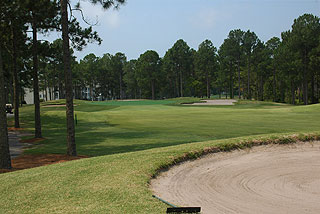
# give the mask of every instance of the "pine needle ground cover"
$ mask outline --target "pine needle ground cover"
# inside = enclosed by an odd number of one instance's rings
[[[224,149],[243,141],[258,139],[270,140],[280,138],[284,135],[298,133],[319,133],[320,105],[302,106],[294,106],[269,103],[239,103],[235,106],[225,107],[217,106],[203,107],[174,105],[184,100],[173,100],[174,103],[156,103],[145,105],[113,105],[80,101],[76,101],[75,109],[77,116],[77,146],[79,154],[92,156],[92,158],[73,161],[4,174],[0,174],[0,194],[2,199],[0,203],[0,213],[163,213],[166,206],[151,197],[151,193],[148,187],[148,182],[158,169],[167,166],[184,157],[191,158],[201,155],[201,151],[208,151],[208,148],[217,147]],[[49,153],[65,153],[65,108],[61,106],[46,108],[42,108],[42,117],[44,136],[48,138],[25,152],[30,154]],[[32,131],[33,105],[22,108],[21,115],[24,127]]]

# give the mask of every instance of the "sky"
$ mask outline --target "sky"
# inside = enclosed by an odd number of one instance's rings
[[[103,40],[102,45],[94,44],[90,44],[81,51],[75,51],[78,61],[88,54],[93,53],[97,56],[102,56],[106,53],[114,54],[118,52],[125,53],[128,59],[136,59],[143,53],[148,50],[155,50],[162,57],[169,48],[179,39],[183,39],[192,48],[197,50],[200,43],[207,39],[211,40],[218,49],[228,35],[229,31],[234,29],[249,30],[255,32],[260,39],[265,42],[274,36],[281,37],[281,32],[290,30],[294,20],[305,13],[310,13],[320,17],[320,0],[127,0],[126,4],[121,6],[119,10],[110,9],[103,11],[99,5],[92,6],[88,1],[82,0],[81,3],[84,15],[89,22],[94,23],[99,22],[93,28]],[[83,27],[89,26],[81,21],[80,14],[74,11]],[[72,4],[78,2],[78,0],[71,0]]]

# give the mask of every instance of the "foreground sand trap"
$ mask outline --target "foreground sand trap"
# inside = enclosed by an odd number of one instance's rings
[[[320,213],[320,142],[314,142],[312,143],[299,143],[292,145],[277,145],[261,146],[246,150],[215,154],[209,155],[201,159],[195,161],[187,162],[172,168],[168,171],[161,174],[158,178],[151,181],[151,187],[154,194],[172,203],[182,206],[201,206],[204,214],[213,213],[250,213],[254,214],[259,213],[300,213]]]
[[[198,103],[186,104],[183,105],[234,105],[235,102],[237,102],[237,100],[231,99],[221,99],[217,100],[201,100],[206,102],[202,103]]]

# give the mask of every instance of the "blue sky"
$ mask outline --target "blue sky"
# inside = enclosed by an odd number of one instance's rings
[[[196,49],[201,42],[208,38],[218,48],[227,36],[230,30],[236,29],[249,30],[254,31],[262,41],[266,41],[274,36],[280,37],[281,32],[285,31],[290,29],[294,19],[305,13],[310,13],[319,16],[320,8],[320,0],[127,0],[127,3],[121,7],[119,11],[111,10],[103,11],[99,5],[93,6],[89,3],[85,1],[81,2],[86,17],[93,22],[98,18],[99,25],[94,27],[104,41],[100,46],[96,44],[89,44],[83,51],[75,53],[79,60],[89,53],[93,53],[98,56],[102,56],[105,53],[115,54],[117,52],[124,52],[129,59],[135,59],[147,50],[156,50],[161,57],[178,39],[182,39],[186,41],[190,47]]]

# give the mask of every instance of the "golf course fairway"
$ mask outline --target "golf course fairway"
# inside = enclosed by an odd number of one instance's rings
[[[165,169],[177,162],[195,158],[211,152],[225,151],[252,146],[256,144],[283,143],[293,143],[299,141],[318,140],[320,135],[320,105],[296,106],[275,103],[246,101],[239,101],[235,106],[183,106],[179,104],[198,100],[190,98],[156,101],[135,101],[131,103],[122,101],[100,102],[75,101],[75,112],[77,120],[76,129],[77,154],[90,156],[90,158],[56,164],[8,173],[0,174],[0,196],[0,213],[149,213],[164,213],[167,206],[153,197],[149,185],[150,179],[158,173],[160,169]],[[49,153],[64,154],[66,150],[65,107],[61,106],[45,107],[57,103],[49,102],[42,105],[41,111],[43,134],[46,140],[40,142],[24,152],[28,154],[36,154]],[[27,131],[33,132],[33,106],[26,106],[21,109],[21,125]]]

